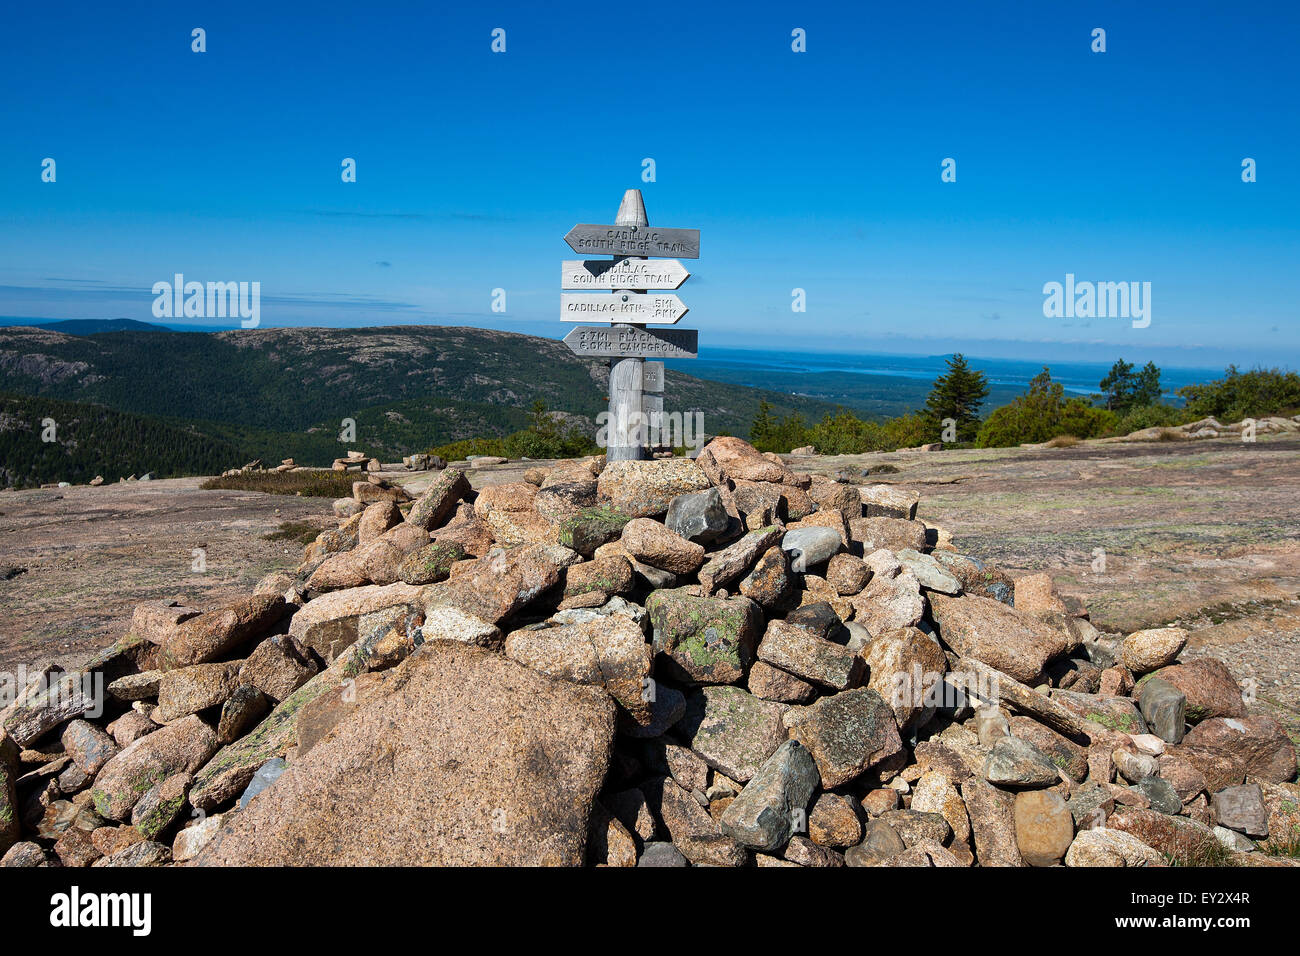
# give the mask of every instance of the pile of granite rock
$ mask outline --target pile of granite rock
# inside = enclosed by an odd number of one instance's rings
[[[1174,427],[1149,427],[1132,432],[1126,435],[1097,441],[1106,443],[1140,441],[1155,441],[1175,439],[1216,439],[1224,437],[1252,440],[1255,435],[1285,435],[1300,432],[1300,415],[1288,417],[1274,416],[1257,419],[1245,419],[1236,423],[1222,424],[1212,416]]]
[[[221,477],[228,477],[253,474],[274,473],[282,473],[303,470],[302,466],[297,465],[293,458],[286,458],[274,467],[268,468],[261,459],[256,459],[236,468],[228,469],[222,472]],[[357,459],[354,463],[364,464],[366,459]]]
[[[694,459],[565,461],[477,491],[456,467],[436,472],[418,498],[382,480],[360,481],[334,507],[340,523],[311,542],[296,573],[273,573],[241,600],[205,611],[159,601],[138,605],[127,637],[76,673],[42,670],[0,714],[0,850],[5,865],[486,864],[804,866],[1136,866],[1172,863],[1287,864],[1300,841],[1296,749],[1276,720],[1248,714],[1242,688],[1218,661],[1181,655],[1189,635],[1177,627],[1106,636],[1042,574],[1014,578],[959,550],[916,517],[917,497],[890,485],[861,485],[805,474],[735,438],[718,437]]]

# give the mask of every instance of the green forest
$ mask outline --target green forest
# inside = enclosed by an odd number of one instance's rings
[[[148,473],[157,478],[219,473],[240,456],[240,448],[225,440],[155,418],[128,414],[96,405],[0,393],[0,485],[27,487],[55,481],[86,483],[99,474],[107,481]]]

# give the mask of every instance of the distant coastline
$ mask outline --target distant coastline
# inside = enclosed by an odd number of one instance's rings
[[[667,366],[699,378],[731,384],[765,388],[841,403],[846,407],[883,414],[897,414],[917,405],[932,381],[943,372],[946,353],[924,355],[918,354],[798,351],[754,348],[710,347],[702,343],[698,360],[669,361]],[[993,358],[967,353],[971,366],[987,374],[992,391],[989,408],[1023,392],[1032,378],[1045,366],[1070,395],[1088,396],[1094,394],[1112,362],[1095,361],[1079,362]],[[0,326],[30,325],[78,335],[116,331],[231,332],[231,324],[209,326],[169,323],[149,323],[130,319],[70,320],[0,316]],[[1179,387],[1222,377],[1224,366],[1179,367],[1161,364],[1163,387],[1168,397]],[[1128,357],[1118,345],[1115,358]]]
[[[935,355],[908,355],[877,353],[824,353],[722,348],[707,349],[702,346],[700,359],[690,362],[670,362],[670,366],[697,376],[759,387],[774,387],[769,376],[822,378],[852,375],[864,380],[899,379],[929,383],[944,371],[947,353]],[[1053,380],[1059,382],[1072,394],[1086,395],[1097,392],[1100,381],[1110,368],[1111,362],[1066,362],[989,358],[968,354],[967,358],[973,368],[985,372],[991,385],[1023,391],[1044,366],[1050,367]],[[1161,366],[1165,390],[1222,377],[1224,368],[1178,368]],[[1118,348],[1116,358],[1123,357]]]

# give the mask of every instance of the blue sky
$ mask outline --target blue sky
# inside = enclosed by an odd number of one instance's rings
[[[558,262],[573,255],[561,238],[574,223],[610,221],[625,188],[642,187],[652,224],[701,228],[703,252],[681,294],[705,346],[939,353],[960,347],[976,355],[1044,359],[1126,358],[1211,367],[1233,362],[1300,365],[1300,230],[1297,5],[1290,3],[1122,3],[728,4],[604,3],[447,5],[428,3],[217,3],[9,4],[0,32],[0,316],[153,319],[151,285],[181,271],[189,280],[261,282],[263,325],[470,324],[560,337]],[[1080,280],[1151,282],[1151,325],[1140,330],[1123,318],[1044,318],[1042,285],[1070,273]],[[207,53],[191,53],[191,28],[207,30]],[[340,181],[342,158],[357,159],[357,183]],[[1242,158],[1257,160],[1258,182],[1241,182]],[[57,160],[57,182],[41,183],[42,158]],[[940,161],[955,158],[957,182],[941,183]],[[492,314],[492,289],[505,288],[507,313]],[[491,30],[506,29],[506,53],[491,52]],[[1090,52],[1095,27],[1106,29],[1107,52]],[[792,29],[806,30],[807,53],[791,51]],[[791,312],[792,289],[806,290],[807,312]],[[655,159],[656,182],[640,180],[645,157]]]

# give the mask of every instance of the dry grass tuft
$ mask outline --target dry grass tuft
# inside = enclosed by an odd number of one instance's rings
[[[1216,838],[1212,836],[1189,836],[1178,840],[1175,852],[1163,851],[1170,867],[1225,867],[1233,865],[1232,852]]]
[[[244,472],[239,474],[208,479],[200,487],[206,490],[236,490],[262,492],[272,494],[338,498],[352,496],[352,482],[365,479],[353,473],[318,470],[300,470],[284,472]]]

